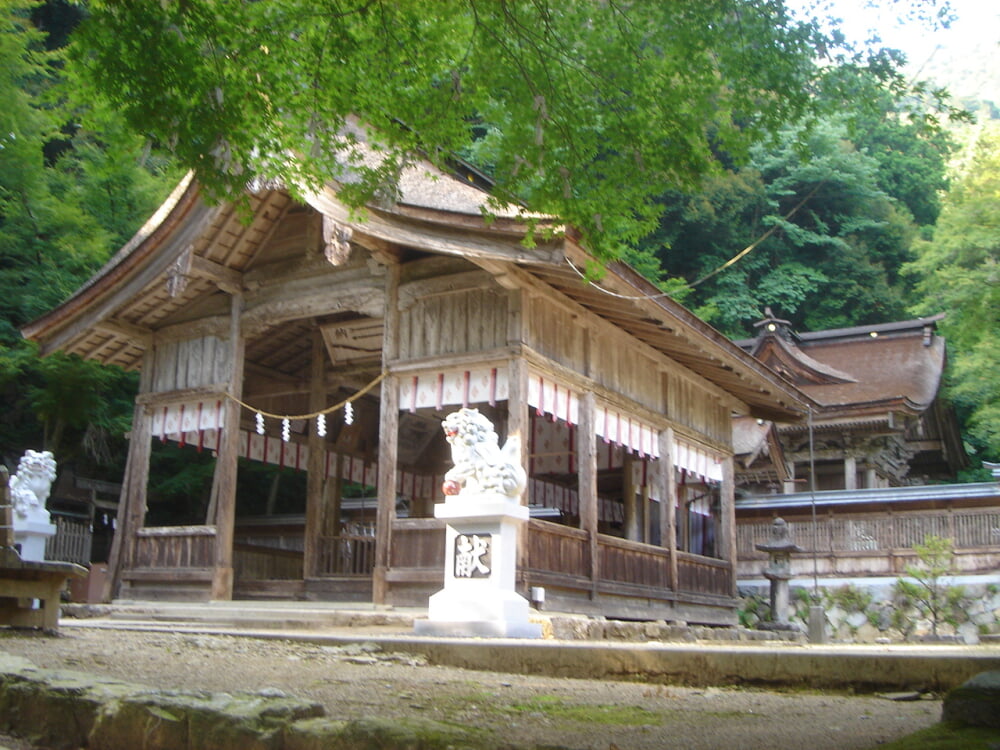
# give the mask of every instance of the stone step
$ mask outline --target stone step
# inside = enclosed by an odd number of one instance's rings
[[[130,602],[115,602],[93,608],[93,612],[74,611],[73,605],[64,607],[64,615],[80,617],[99,616],[118,623],[144,623],[211,626],[245,629],[293,629],[314,630],[336,628],[377,628],[410,631],[419,612],[405,612],[351,609],[332,605],[318,604],[234,602],[188,603]]]

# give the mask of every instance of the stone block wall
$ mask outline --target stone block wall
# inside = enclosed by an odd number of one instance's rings
[[[827,637],[833,642],[878,643],[908,642],[934,640],[933,623],[896,584],[881,582],[867,585],[860,578],[854,582],[827,587],[821,582],[817,594],[812,587],[792,587],[790,622],[806,630],[810,606],[820,605],[826,611]],[[982,640],[1000,638],[1000,583],[978,583],[950,586],[951,615],[944,621],[938,620],[936,639],[969,644],[978,643]],[[754,629],[770,619],[769,595],[766,588],[755,586],[740,589],[739,619],[742,626]]]

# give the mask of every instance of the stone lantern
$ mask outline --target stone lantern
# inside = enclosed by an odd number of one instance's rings
[[[783,518],[775,518],[771,528],[769,539],[766,543],[756,545],[756,549],[769,554],[769,565],[763,569],[763,574],[770,582],[771,628],[784,630],[792,628],[788,618],[789,598],[789,581],[792,577],[791,568],[791,554],[804,551],[800,547],[792,542],[786,522]]]

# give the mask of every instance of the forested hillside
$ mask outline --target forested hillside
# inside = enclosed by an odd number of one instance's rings
[[[996,295],[1000,212],[996,136],[984,136],[977,149],[958,160],[964,119],[928,87],[913,89],[893,52],[857,49],[759,0],[717,4],[690,0],[629,6],[585,2],[535,3],[426,0],[402,4],[346,2],[331,8],[311,2],[70,3],[56,0],[38,5],[4,3],[0,24],[0,385],[6,416],[0,427],[0,453],[9,465],[25,448],[45,446],[96,475],[119,475],[133,385],[131,377],[62,356],[41,359],[18,335],[19,327],[66,297],[136,231],[185,169],[192,168],[222,198],[258,175],[304,185],[335,172],[347,156],[332,134],[348,114],[364,117],[388,146],[388,167],[365,172],[348,197],[359,203],[384,192],[396,168],[415,152],[445,165],[457,153],[493,177],[497,197],[565,217],[601,259],[624,257],[728,336],[745,336],[767,305],[802,331],[887,321],[945,311],[954,388],[976,457],[1000,460],[1000,301]],[[295,151],[302,160],[277,158]]]
[[[4,4],[0,21],[0,192],[0,392],[4,413],[0,426],[0,454],[10,467],[27,447],[53,449],[61,466],[74,466],[87,475],[120,476],[134,390],[133,378],[119,371],[58,355],[43,359],[20,336],[19,327],[63,300],[93,274],[138,228],[169,190],[177,175],[148,140],[131,132],[67,66],[62,50],[81,13],[66,2],[31,8]]]

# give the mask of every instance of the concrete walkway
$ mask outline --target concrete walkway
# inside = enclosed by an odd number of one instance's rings
[[[658,623],[618,623],[555,613],[536,613],[548,637],[536,640],[415,636],[413,620],[426,616],[426,609],[381,609],[368,604],[278,602],[229,602],[191,603],[116,602],[112,605],[70,606],[60,623],[62,628],[105,628],[200,633],[337,645],[371,641],[386,650],[424,654],[431,663],[477,670],[598,679],[623,679],[675,684],[788,686],[831,689],[948,691],[981,671],[1000,670],[1000,646],[920,645],[813,645],[784,641],[757,641],[755,633],[731,629],[685,628]]]

